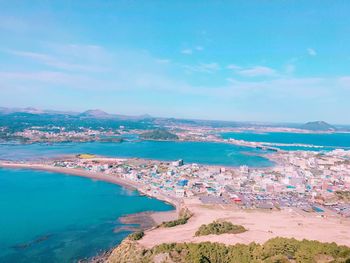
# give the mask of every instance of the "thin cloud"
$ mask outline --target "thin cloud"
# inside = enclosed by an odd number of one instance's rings
[[[295,72],[296,66],[293,64],[287,64],[285,67],[285,73],[287,74],[291,74]]]
[[[44,65],[53,67],[59,69],[70,71],[79,71],[100,72],[105,71],[106,69],[99,67],[96,66],[73,63],[60,59],[55,56],[42,53],[33,52],[29,51],[9,50],[6,51],[8,53],[16,56],[30,59]]]
[[[227,67],[227,69],[234,70],[238,70],[242,68],[242,67],[239,66],[235,64],[229,64]]]
[[[344,77],[340,77],[338,80],[338,83],[343,87],[349,89],[350,89],[350,76],[342,76]]]
[[[171,60],[169,59],[156,59],[155,61],[160,64],[167,64],[171,63]]]
[[[218,63],[212,62],[214,63],[201,63],[197,65],[185,65],[184,67],[189,71],[194,72],[209,73],[213,73],[221,69],[220,65]]]
[[[250,77],[267,76],[272,76],[276,75],[276,71],[273,69],[268,67],[262,66],[256,66],[254,67],[253,67],[236,71],[238,74],[246,77]]]
[[[317,54],[316,50],[312,48],[308,48],[307,51],[310,56],[316,56]]]
[[[191,55],[193,52],[193,50],[191,49],[185,49],[181,50],[181,53],[187,55]]]

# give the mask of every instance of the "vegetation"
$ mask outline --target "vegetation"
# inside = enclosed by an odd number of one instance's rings
[[[162,129],[157,129],[159,130],[154,130],[145,132],[140,135],[140,138],[146,140],[177,140],[179,139],[177,135],[169,132],[169,131]]]
[[[264,262],[269,263],[278,262],[282,263],[286,262],[305,263],[322,263],[326,262],[341,263],[350,263],[350,247],[339,246],[334,243],[324,243],[306,240],[300,241],[294,239],[282,238],[275,238],[268,241],[262,245],[254,243],[247,245],[240,244],[227,246],[223,244],[206,242],[200,243],[183,243],[163,244],[150,249],[143,249],[131,243],[122,243],[121,246],[114,250],[108,261],[110,263],[133,262],[150,263],[148,262],[200,263],[209,262],[232,263],[259,263]]]
[[[221,221],[214,221],[214,222],[207,225],[204,224],[196,231],[195,236],[200,236],[213,234],[218,235],[226,233],[236,234],[241,233],[247,231],[243,226],[239,225],[235,225],[230,222],[225,221],[219,222]]]
[[[301,126],[302,130],[303,129],[315,131],[333,131],[337,129],[333,126],[323,121],[316,121],[314,122],[309,122]]]
[[[139,232],[135,232],[129,235],[128,238],[131,240],[136,241],[142,239],[143,235],[144,237],[144,232],[142,231],[137,231]]]
[[[41,131],[54,131],[55,127],[64,127],[66,131],[81,131],[82,128],[86,128],[94,130],[102,130],[104,131],[114,129],[118,129],[123,125],[125,129],[141,129],[145,130],[154,128],[153,120],[143,119],[145,120],[131,119],[109,119],[87,118],[83,118],[78,115],[56,114],[36,114],[15,112],[10,114],[2,114],[0,111],[0,127],[7,127],[6,133],[11,134],[15,132],[22,131],[25,129],[39,126]]]
[[[336,191],[336,196],[341,200],[345,202],[350,202],[350,191]]]
[[[178,225],[182,225],[187,223],[188,220],[192,217],[192,213],[187,209],[182,209],[179,214],[179,218],[175,220],[171,221],[164,222],[159,226],[164,227],[174,227]]]

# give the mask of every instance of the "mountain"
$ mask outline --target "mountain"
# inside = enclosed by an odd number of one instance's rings
[[[103,111],[98,109],[94,109],[92,110],[88,110],[80,114],[79,113],[79,117],[88,118],[105,119],[113,118],[114,116]]]
[[[0,114],[6,114],[21,113],[25,113],[38,115],[43,114],[52,114],[65,115],[69,115],[74,116],[80,114],[75,112],[70,111],[66,111],[50,110],[45,110],[37,109],[32,107],[20,108],[12,108],[0,107]]]
[[[137,117],[140,119],[153,119],[154,117],[149,114],[142,114],[144,115],[136,116]]]
[[[14,108],[0,107],[0,115],[5,115],[21,113],[25,113],[37,115],[59,115],[71,117],[76,117],[84,119],[117,119],[122,121],[126,121],[128,120],[132,121],[136,121],[151,120],[155,118],[148,114],[146,114],[137,116],[133,116],[117,114],[110,114],[103,111],[99,109],[91,109],[81,113],[72,111],[48,110],[43,110],[30,107],[24,108]]]
[[[301,126],[301,129],[316,131],[335,131],[336,129],[335,127],[323,121],[316,121],[312,122],[308,122],[305,124]]]
[[[30,107],[24,108],[12,108],[0,107],[0,112],[3,114],[9,114],[17,112],[20,113],[40,114],[44,113],[44,111],[34,108]]]

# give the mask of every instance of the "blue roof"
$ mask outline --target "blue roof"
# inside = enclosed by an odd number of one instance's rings
[[[186,186],[188,184],[188,180],[179,180],[177,183],[177,185],[182,186]]]

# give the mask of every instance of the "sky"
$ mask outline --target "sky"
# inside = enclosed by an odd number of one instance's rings
[[[272,122],[301,122],[322,120],[335,124],[350,124],[350,0],[232,0],[228,1],[212,0],[108,0],[36,1],[0,0],[0,107],[33,107],[44,109],[83,111],[89,109],[101,109],[110,113],[133,115],[149,114],[153,116],[201,119]]]

